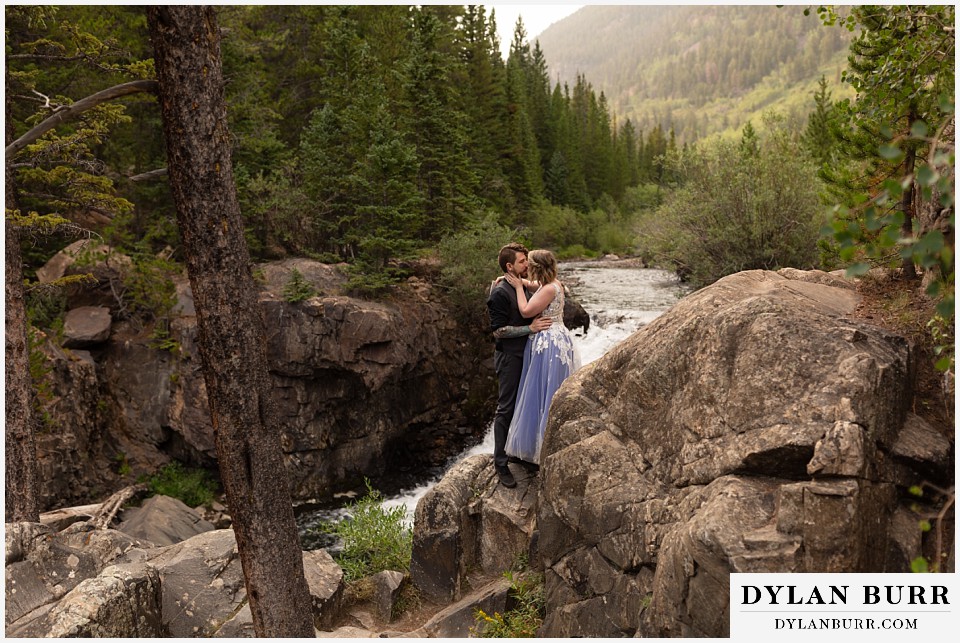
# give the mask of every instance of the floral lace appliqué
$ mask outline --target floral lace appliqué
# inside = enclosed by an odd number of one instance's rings
[[[550,284],[555,290],[555,296],[542,313],[542,317],[549,317],[553,322],[549,328],[536,334],[534,337],[532,350],[537,353],[542,353],[552,345],[555,347],[554,351],[562,363],[572,372],[580,367],[580,361],[574,344],[572,335],[563,323],[564,294],[562,289],[556,282]]]

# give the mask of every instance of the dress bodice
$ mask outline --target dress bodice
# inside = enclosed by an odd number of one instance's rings
[[[544,287],[552,288],[556,291],[553,299],[542,312],[542,316],[551,318],[556,323],[563,324],[564,295],[561,287],[555,281]]]

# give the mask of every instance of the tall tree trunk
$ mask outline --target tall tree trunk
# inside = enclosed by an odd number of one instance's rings
[[[219,464],[236,535],[255,631],[259,637],[314,637],[311,604],[303,570],[302,557],[280,445],[280,426],[268,378],[265,339],[232,171],[220,56],[220,36],[213,9],[199,6],[149,6],[146,13],[154,48],[169,173],[197,315],[199,348],[211,412]]]
[[[914,180],[912,179],[905,188],[902,197],[900,206],[905,217],[901,229],[901,235],[905,238],[914,238],[913,224],[915,217],[915,199]],[[917,150],[912,144],[908,143],[906,147],[904,165],[904,175],[912,177],[915,171]],[[916,270],[912,256],[902,260],[902,271],[905,278],[913,279],[917,276]],[[914,106],[911,106],[907,121],[907,128],[911,127],[914,121],[918,119]]]
[[[35,441],[34,436],[35,415],[33,407],[33,388],[29,368],[29,348],[24,294],[21,249],[18,230],[5,215],[5,367],[6,371],[5,390],[5,522],[39,522],[39,508]],[[18,209],[13,174],[10,164],[5,162],[5,206],[8,211]],[[6,143],[13,139],[13,123],[10,117],[10,104],[8,100],[6,107]]]

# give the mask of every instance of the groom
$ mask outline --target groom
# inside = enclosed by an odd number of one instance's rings
[[[496,343],[494,363],[499,382],[498,404],[494,424],[494,464],[500,483],[509,488],[516,487],[516,482],[508,467],[508,461],[505,448],[509,426],[513,417],[522,373],[524,351],[529,335],[550,327],[551,319],[541,317],[531,321],[520,314],[515,289],[502,277],[492,285],[487,302],[492,333]],[[499,255],[499,265],[504,272],[521,278],[526,276],[528,250],[522,244],[512,243],[501,248]]]

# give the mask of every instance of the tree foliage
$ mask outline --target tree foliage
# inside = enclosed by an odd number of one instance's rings
[[[751,127],[746,128],[739,142],[717,140],[671,158],[667,162],[679,175],[680,187],[670,195],[641,232],[641,242],[659,261],[676,267],[677,271],[697,286],[703,286],[734,272],[753,269],[775,269],[783,267],[814,268],[817,263],[816,238],[821,222],[814,164],[804,154],[798,138],[773,114],[765,119],[765,133],[761,135]]]
[[[928,293],[939,298],[938,311],[943,317],[952,318],[954,306],[954,148],[955,10],[954,6],[858,6],[844,19],[830,6],[818,10],[824,23],[859,31],[851,46],[849,69],[843,78],[856,90],[856,99],[843,101],[838,106],[841,169],[833,175],[839,202],[829,233],[838,245],[841,258],[853,264],[849,272],[859,275],[874,264],[899,260],[906,275],[912,275],[915,265],[928,273]]]
[[[480,212],[493,211],[502,225],[535,228],[545,205],[567,207],[581,231],[590,228],[599,202],[611,196],[619,207],[628,190],[647,180],[663,179],[652,171],[667,148],[667,134],[646,133],[613,114],[606,98],[581,75],[571,87],[551,81],[548,61],[538,43],[530,44],[520,22],[509,58],[502,60],[493,17],[483,6],[232,6],[219,9],[233,160],[248,242],[256,259],[294,255],[347,261],[354,290],[376,293],[405,278],[409,260],[432,252],[440,240],[459,231]],[[165,166],[159,120],[153,105],[132,96],[122,104],[102,105],[72,126],[58,128],[30,150],[31,163],[17,169],[26,207],[43,214],[64,209],[102,214],[96,225],[109,243],[128,253],[158,252],[169,246],[175,257],[183,258],[165,179],[151,173]],[[51,88],[69,88],[71,96],[103,88],[104,82],[151,77],[144,13],[133,7],[51,9],[57,20],[31,19],[38,9],[7,9],[17,49],[57,56],[62,65],[42,67],[17,54],[10,63],[16,98],[30,98],[33,90],[51,98],[51,109],[70,102]],[[30,116],[20,100],[13,111],[21,131],[50,111]],[[595,236],[568,242],[597,252]],[[101,37],[83,36],[67,24],[66,17]],[[78,161],[66,165],[49,159],[58,154]],[[76,41],[99,53],[78,53]],[[114,219],[108,231],[100,229],[104,218]],[[51,254],[38,251],[37,264]]]

